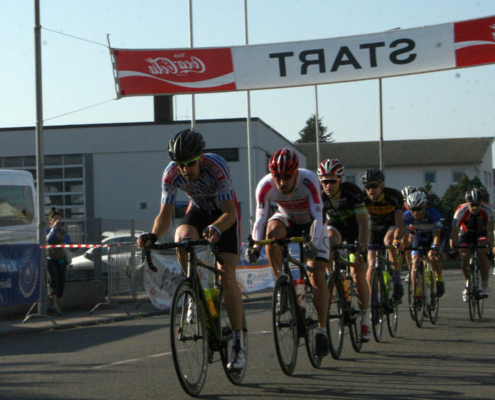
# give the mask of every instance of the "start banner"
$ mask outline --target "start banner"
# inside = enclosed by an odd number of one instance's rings
[[[151,49],[111,49],[113,67],[118,97],[163,94],[179,94],[279,88],[323,84],[381,78],[437,71],[495,63],[495,15],[485,18],[418,28],[388,31],[380,33],[318,40],[218,48]]]
[[[11,306],[20,304],[37,302],[39,298],[40,282],[39,282],[41,259],[40,260],[41,251],[39,245],[35,244],[29,245],[0,245],[0,307],[7,306]]]

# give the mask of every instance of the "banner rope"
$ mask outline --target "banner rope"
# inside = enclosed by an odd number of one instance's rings
[[[86,39],[71,35],[67,34],[57,31],[42,27],[41,28],[41,29],[55,33],[73,38],[83,41],[84,41],[109,48],[107,45],[96,42]]]
[[[128,243],[110,244],[77,244],[55,245],[47,245],[39,246],[42,248],[92,248],[113,247],[123,246],[127,245],[136,246],[136,243],[130,242],[126,242]]]
[[[112,98],[114,99],[107,100],[103,102],[99,103],[83,108],[76,110],[63,114],[46,119],[45,118],[43,122],[45,122],[54,119],[71,114],[88,109],[94,107],[113,101],[117,100],[117,98]]]

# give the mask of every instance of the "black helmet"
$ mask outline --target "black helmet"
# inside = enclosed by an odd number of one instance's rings
[[[483,197],[482,193],[479,189],[475,188],[473,188],[465,193],[465,197],[467,202],[470,203],[478,203],[483,201]]]
[[[181,162],[190,160],[200,155],[205,146],[205,143],[201,134],[193,129],[189,128],[176,134],[175,137],[170,140],[168,148],[169,157],[176,162]]]
[[[380,183],[384,182],[385,178],[385,177],[382,171],[378,169],[368,169],[362,174],[361,179],[362,183],[365,185],[370,182],[374,182],[375,181]]]

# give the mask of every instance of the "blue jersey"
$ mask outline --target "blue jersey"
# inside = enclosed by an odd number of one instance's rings
[[[185,191],[193,204],[200,209],[209,213],[220,209],[220,202],[227,200],[236,200],[232,184],[229,168],[226,161],[221,157],[215,154],[209,153],[204,154],[199,177],[195,182],[187,182],[180,172],[175,162],[171,162],[164,171],[162,182],[162,204],[174,204],[178,187]]]
[[[433,239],[433,232],[442,228],[442,225],[440,213],[436,210],[432,208],[426,208],[423,218],[420,220],[415,220],[410,210],[406,211],[404,215],[404,222],[406,230],[416,236],[425,238],[426,239]]]

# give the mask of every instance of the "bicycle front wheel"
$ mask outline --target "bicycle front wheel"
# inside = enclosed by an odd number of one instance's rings
[[[329,344],[331,354],[334,359],[339,359],[343,349],[344,335],[344,331],[345,327],[344,322],[344,301],[342,291],[342,287],[339,281],[340,277],[333,271],[328,281],[328,286],[330,294],[329,313],[329,328],[328,332]]]
[[[468,301],[470,319],[474,322],[476,317],[476,313],[478,292],[478,285],[475,278],[475,269],[474,265],[470,265],[469,269],[468,278],[469,303]]]
[[[414,308],[415,320],[417,327],[421,328],[424,320],[425,308],[425,281],[424,268],[418,267],[416,270],[414,280],[413,290],[414,302],[413,300]]]
[[[244,354],[246,361],[246,367],[240,370],[232,370],[227,368],[229,362],[232,354],[232,347],[234,335],[234,331],[232,328],[225,306],[225,302],[224,291],[221,289],[219,301],[220,307],[219,317],[217,321],[217,326],[219,331],[221,342],[221,346],[220,351],[222,364],[226,375],[230,382],[236,385],[240,385],[245,375],[247,369],[248,351],[248,334],[245,311],[243,313],[243,342]]]
[[[396,337],[398,328],[399,318],[399,303],[392,298],[388,297],[387,293],[387,322],[389,333],[391,337]]]
[[[372,274],[371,302],[371,319],[373,334],[377,342],[380,342],[382,337],[383,332],[384,312],[384,292],[385,290],[382,272],[375,268]]]
[[[204,385],[206,379],[208,360],[208,337],[205,317],[202,305],[197,297],[194,289],[189,281],[184,281],[177,288],[173,299],[170,318],[170,334],[173,359],[176,373],[180,383],[185,392],[192,396],[198,396]]]
[[[436,279],[435,274],[432,269],[427,272],[429,276],[430,287],[427,289],[430,290],[430,303],[428,306],[429,310],[429,314],[430,320],[432,324],[436,324],[438,318],[439,308],[439,299],[437,296],[436,283]]]
[[[277,357],[282,370],[286,375],[292,375],[295,368],[297,357],[297,352],[299,341],[299,335],[297,323],[295,296],[295,292],[293,284],[290,280],[287,275],[280,275],[275,284],[272,303],[272,317],[274,337]]]
[[[414,294],[413,288],[414,284],[412,274],[412,269],[411,269],[408,282],[408,301],[410,314],[413,321],[415,321],[414,302],[414,297],[413,292]]]
[[[360,352],[362,348],[363,343],[360,338],[361,318],[361,313],[358,305],[357,298],[356,284],[352,279],[348,288],[350,297],[350,303],[348,303],[346,313],[347,313],[346,320],[346,324],[348,324],[350,337],[352,346],[355,352]]]
[[[481,295],[480,284],[481,286],[481,273],[479,269],[479,267],[476,271],[477,276],[478,288],[477,308],[479,319],[483,318],[484,304],[484,299]]]
[[[306,286],[305,307],[301,309],[302,314],[304,319],[305,331],[305,341],[307,353],[311,364],[314,368],[320,368],[322,362],[322,358],[316,356],[316,336],[318,325],[318,316],[313,300],[312,286]],[[329,332],[328,319],[327,320],[327,332]]]

